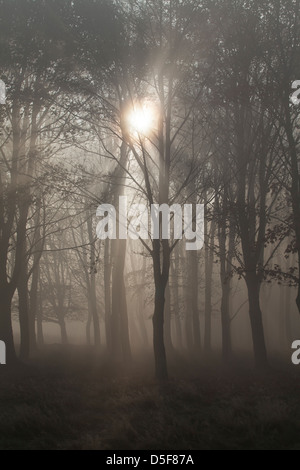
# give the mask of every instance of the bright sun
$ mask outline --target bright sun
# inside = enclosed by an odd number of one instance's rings
[[[137,105],[129,112],[128,119],[129,124],[133,131],[137,132],[139,134],[145,134],[149,133],[154,126],[155,116],[154,110],[152,106],[147,103],[143,103],[145,104]]]

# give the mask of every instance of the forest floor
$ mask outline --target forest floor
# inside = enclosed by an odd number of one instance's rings
[[[39,359],[14,371],[7,366],[0,368],[0,449],[77,449],[130,450],[134,449],[165,450],[235,450],[248,449],[268,450],[281,449],[300,450],[300,366],[282,366],[283,362],[273,360],[271,370],[264,374],[255,372],[247,357],[236,362],[231,368],[223,369],[217,360],[190,365],[187,360],[178,357],[170,362],[170,380],[162,386],[155,382],[149,359],[141,358],[126,370],[112,365],[103,357],[77,347],[62,350],[57,347],[44,352]]]

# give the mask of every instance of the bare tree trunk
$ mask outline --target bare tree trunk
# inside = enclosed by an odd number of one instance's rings
[[[29,324],[30,346],[30,354],[37,352],[37,340],[36,335],[35,324],[37,316],[37,309],[38,287],[39,274],[40,266],[39,268],[39,261],[34,267],[32,274],[32,278],[30,291],[29,298]]]
[[[193,343],[196,351],[200,351],[201,346],[200,323],[198,305],[198,257],[196,253],[189,252],[190,260],[190,282],[192,290],[191,294],[191,302],[193,322]]]
[[[174,298],[174,316],[175,322],[176,340],[176,344],[180,350],[183,346],[182,328],[181,325],[179,306],[179,289],[178,284],[179,282],[178,277],[176,272],[176,268],[179,264],[178,247],[175,247],[175,259],[174,263],[171,263],[171,273],[173,281],[172,290]]]
[[[20,213],[20,220],[24,220],[19,232],[20,236],[19,245],[16,247],[19,252],[19,269],[17,281],[17,288],[19,300],[19,310],[20,332],[20,358],[26,360],[29,358],[30,345],[29,322],[29,309],[28,286],[27,260],[26,251],[26,243],[25,236],[28,207],[26,202],[21,206]]]
[[[127,309],[124,278],[124,272],[126,249],[126,240],[112,240],[112,254],[113,260],[112,277],[112,307],[111,328],[112,348],[112,352],[115,359],[119,359],[123,358],[127,362],[131,360],[131,355],[129,335]]]
[[[114,250],[113,255],[114,263],[112,273],[112,319],[111,323],[112,329],[112,350],[115,358],[122,358],[126,361],[131,361],[131,354],[129,336],[128,322],[126,298],[125,294],[124,271],[126,248],[126,240],[113,240]]]
[[[183,251],[181,256],[184,264],[184,269],[185,277],[184,275],[185,283],[184,287],[185,301],[186,306],[185,311],[185,337],[186,341],[187,349],[191,354],[194,350],[193,343],[194,345],[193,322],[192,299],[193,292],[190,277],[190,267],[189,263],[190,259],[190,255]]]
[[[221,314],[222,332],[222,357],[225,363],[231,358],[232,352],[231,335],[230,320],[230,312],[229,308],[230,290],[231,292],[230,284],[230,280],[226,278],[222,284]]]
[[[40,260],[42,255],[44,244],[45,238],[41,232],[41,212],[42,202],[41,198],[37,198],[36,214],[34,218],[34,222],[36,227],[34,237],[35,251],[33,255],[33,262],[32,275],[31,286],[29,294],[29,325],[30,347],[30,353],[36,353],[37,349],[37,344],[36,329],[35,325],[37,317],[38,288],[40,275]],[[45,224],[43,224],[44,230],[45,228]]]
[[[167,240],[162,240],[163,260],[163,265],[161,269],[160,240],[154,239],[153,242],[153,251],[152,253],[153,261],[155,292],[155,305],[153,319],[153,340],[155,364],[155,375],[158,380],[165,380],[168,378],[166,352],[164,341],[164,320],[165,298],[165,292],[168,281],[170,262],[170,250]]]
[[[94,335],[94,343],[96,347],[99,347],[101,343],[100,336],[100,324],[98,314],[97,303],[96,292],[96,288],[95,275],[93,272],[91,275],[90,293],[91,311],[93,321]]]
[[[20,332],[20,355],[21,359],[26,360],[29,358],[30,345],[29,320],[28,290],[27,281],[27,275],[25,261],[22,265],[20,275],[19,273],[18,288],[17,286],[19,301],[19,310]]]
[[[42,299],[41,295],[38,295],[37,310],[37,316],[36,314],[37,322],[37,342],[38,346],[43,346],[44,344],[43,324],[43,306]],[[39,276],[39,285],[41,285],[40,278]]]
[[[281,352],[284,346],[286,337],[285,326],[286,322],[285,320],[286,316],[284,311],[285,305],[285,288],[283,285],[279,285],[277,291],[279,295],[279,299],[278,304],[279,307],[278,312],[278,350]]]
[[[122,283],[123,271],[124,270],[120,271],[120,263],[118,260],[119,240],[111,240],[112,252],[112,257],[113,261],[112,272],[112,304],[111,327],[111,337],[112,355],[115,360],[121,359],[122,355],[121,336],[121,309],[123,308],[122,299],[123,298],[121,285]]]
[[[96,347],[99,347],[101,343],[100,336],[100,324],[98,314],[97,304],[96,287],[96,281],[95,277],[96,273],[96,269],[95,262],[96,264],[95,245],[95,241],[93,235],[92,223],[92,219],[90,216],[87,220],[88,231],[90,246],[90,267],[91,273],[90,275],[91,279],[89,284],[90,292],[89,290],[90,302],[90,307],[93,321],[94,333],[94,343]]]
[[[233,257],[234,237],[234,225],[232,220],[230,221],[229,230],[229,242],[228,251],[226,254],[226,231],[227,209],[226,201],[224,201],[222,210],[223,214],[218,229],[218,234],[220,253],[220,276],[222,292],[221,305],[222,342],[222,356],[224,363],[228,362],[231,357],[232,353],[231,335],[230,304],[231,280],[231,262]],[[218,205],[218,211],[219,209],[219,203]]]
[[[64,318],[62,318],[59,320],[59,324],[61,332],[61,340],[63,345],[67,345],[68,343],[68,337],[67,333],[66,324]]]
[[[267,356],[265,342],[263,325],[261,308],[260,307],[259,292],[260,294],[260,283],[255,273],[248,272],[246,275],[246,283],[248,291],[249,307],[249,312],[252,334],[254,354],[255,364],[257,368],[262,369],[267,366]]]
[[[160,380],[164,380],[168,378],[167,368],[166,353],[164,343],[164,308],[165,300],[163,290],[158,288],[155,297],[155,306],[153,318],[153,340],[155,363],[155,370],[156,378]]]
[[[213,248],[215,229],[215,225],[214,221],[211,222],[210,233],[208,231],[208,223],[209,222],[205,221],[204,236],[206,241],[205,246],[205,316],[204,339],[204,349],[207,354],[211,351],[211,321],[212,307],[211,303],[212,291],[212,280],[213,258]]]
[[[134,263],[134,258],[131,257],[132,270],[135,274],[135,281],[137,289],[136,296],[136,319],[138,326],[138,330],[140,337],[141,335],[142,343],[146,348],[148,345],[148,338],[144,315],[144,296],[146,281],[146,259],[147,258],[143,257],[141,269],[137,272],[136,267]],[[135,322],[133,320],[132,324],[135,326]]]
[[[131,354],[129,334],[126,295],[124,276],[124,272],[127,242],[126,239],[111,240],[112,270],[112,304],[111,327],[112,351],[113,356],[117,359],[121,358],[128,362],[131,360]],[[115,171],[114,180],[115,185],[114,192],[114,205],[116,209],[117,221],[119,221],[119,197],[124,194],[125,171],[128,161],[128,150],[126,142],[122,142],[121,147],[120,164]]]
[[[121,336],[122,348],[124,359],[127,363],[131,361],[131,351],[129,331],[128,317],[125,282],[124,274],[121,281],[122,291],[122,295],[121,318]],[[125,264],[126,244],[125,242],[124,255],[124,266]]]
[[[86,335],[87,345],[91,345],[91,328],[92,316],[90,304],[90,299],[88,299],[88,318],[86,324]]]
[[[105,240],[104,253],[104,284],[105,306],[105,324],[106,342],[107,350],[111,352],[112,346],[111,322],[111,273],[110,252],[109,254],[110,246],[110,241],[108,238]]]
[[[164,316],[165,320],[164,325],[164,338],[166,350],[168,354],[173,352],[174,348],[173,348],[171,332],[171,319],[170,290],[169,283],[168,283],[166,288],[165,295],[165,309]]]
[[[289,286],[285,286],[285,305],[284,309],[285,313],[285,323],[286,341],[288,346],[290,346],[292,342],[293,337],[292,336],[291,314],[291,289]]]

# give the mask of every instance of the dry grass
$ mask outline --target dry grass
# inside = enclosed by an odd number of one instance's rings
[[[163,385],[156,384],[143,361],[126,371],[114,367],[102,358],[96,357],[90,352],[57,352],[48,354],[38,361],[17,371],[10,371],[8,367],[1,367],[0,400],[0,449],[103,449],[107,450],[136,449],[188,450],[195,449],[289,449],[300,450],[300,401],[299,396],[300,368],[276,369],[266,375],[258,375],[248,367],[246,371],[238,365],[225,372],[216,364],[207,367],[198,364],[197,372],[186,367],[184,363],[171,366],[171,373],[178,376]]]

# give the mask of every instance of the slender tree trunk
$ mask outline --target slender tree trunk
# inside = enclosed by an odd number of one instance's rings
[[[29,357],[30,347],[30,339],[29,316],[29,306],[28,281],[27,265],[26,246],[26,242],[23,235],[23,226],[20,232],[22,234],[20,242],[18,247],[20,254],[19,272],[18,274],[17,287],[19,302],[19,310],[20,332],[20,358],[26,361]],[[22,207],[22,211],[27,215],[27,209]]]
[[[147,347],[149,343],[146,325],[145,326],[144,307],[144,300],[145,302],[144,295],[145,290],[144,288],[146,284],[146,259],[147,258],[143,257],[142,266],[141,279],[139,275],[136,275],[136,281],[138,286],[141,281],[141,287],[137,295],[137,318],[140,332],[144,346]],[[132,263],[133,271],[137,271],[133,264],[133,259],[131,259]]]
[[[155,306],[153,318],[153,344],[154,348],[155,368],[155,372],[157,380],[163,380],[167,379],[168,375],[167,370],[167,366],[166,353],[164,343],[164,303],[165,305],[164,289],[157,288],[155,298]]]
[[[22,265],[21,271],[19,276],[18,287],[17,286],[19,301],[19,310],[20,332],[20,358],[26,361],[29,357],[30,346],[29,311],[28,299],[27,278],[26,267]]]
[[[222,292],[221,305],[222,344],[222,358],[225,363],[229,361],[232,353],[231,336],[230,304],[231,280],[231,261],[233,257],[234,233],[234,226],[232,220],[230,221],[229,230],[229,243],[228,252],[226,252],[226,230],[227,208],[226,200],[225,200],[222,208],[223,214],[218,230],[218,234],[220,253],[220,276]],[[219,203],[217,209],[219,212]]]
[[[222,284],[222,288],[221,311],[222,335],[222,357],[225,363],[231,358],[232,350],[231,340],[230,315],[229,305],[230,293],[230,280],[225,278]]]
[[[112,352],[115,359],[123,359],[127,362],[131,360],[131,355],[129,335],[128,320],[126,296],[125,292],[124,273],[126,250],[126,240],[112,240],[112,244],[113,250],[112,254],[114,262],[112,270],[112,313],[111,322]]]
[[[210,235],[208,229],[208,224],[206,220],[205,225],[205,231],[204,236],[206,240],[205,247],[205,316],[204,339],[204,349],[207,354],[211,351],[211,321],[212,307],[211,303],[212,291],[212,281],[213,259],[213,245],[214,241],[215,225],[214,221],[211,222]]]
[[[176,340],[176,344],[180,350],[181,348],[182,350],[183,344],[182,329],[179,308],[179,289],[178,284],[179,280],[176,271],[176,267],[178,267],[179,261],[178,250],[176,246],[175,251],[175,260],[174,265],[172,262],[171,265],[171,273],[173,281],[172,291],[174,296],[174,316],[175,322]]]
[[[37,342],[38,346],[43,346],[45,342],[44,340],[43,327],[43,309],[42,296],[40,295],[38,295],[38,299],[37,316],[36,314],[37,320]],[[41,286],[40,276],[39,279],[39,286]]]
[[[67,333],[66,324],[64,319],[60,319],[59,322],[59,324],[61,332],[61,341],[63,345],[67,345],[68,343],[68,337]]]
[[[192,288],[190,278],[190,268],[189,263],[190,259],[190,255],[183,252],[182,257],[184,265],[185,279],[185,284],[184,288],[186,305],[185,314],[185,336],[187,348],[188,352],[192,353],[194,348],[193,347],[194,342],[193,327],[192,303],[192,293],[193,295]]]
[[[165,380],[168,378],[166,353],[164,341],[164,321],[165,299],[165,293],[169,275],[170,259],[170,252],[168,242],[167,240],[162,240],[162,257],[163,261],[162,272],[161,269],[161,264],[160,241],[154,238],[153,243],[153,252],[152,252],[154,276],[155,294],[155,302],[153,320],[153,340],[155,364],[155,375],[158,380]]]
[[[165,292],[165,304],[164,319],[165,317],[164,326],[164,338],[166,350],[168,353],[172,353],[174,349],[173,346],[172,342],[171,329],[171,309],[170,288],[168,283]]]
[[[30,353],[36,353],[37,349],[37,341],[35,325],[37,317],[37,311],[38,289],[38,284],[40,267],[38,262],[35,266],[32,273],[32,279],[30,292],[29,299],[29,325],[30,347]]]
[[[198,305],[198,257],[196,253],[189,252],[190,262],[190,274],[191,296],[192,317],[193,321],[193,343],[196,351],[200,351],[201,346],[200,323]]]
[[[126,296],[126,292],[124,278],[124,273],[127,239],[118,239],[118,236],[116,240],[111,240],[112,270],[112,304],[111,327],[112,349],[112,353],[116,360],[121,358],[127,362],[131,361],[131,354],[129,334]],[[119,199],[124,193],[124,185],[126,177],[125,169],[128,162],[128,149],[127,144],[123,141],[121,145],[120,160],[120,164],[117,168],[114,177],[114,205],[116,209],[117,219],[118,224],[120,220]]]
[[[176,343],[177,347],[181,350],[183,347],[183,338],[181,321],[179,316],[178,312],[175,312],[175,323],[176,339]]]
[[[40,275],[40,261],[44,247],[44,243],[45,239],[41,232],[41,223],[42,205],[42,201],[40,197],[38,197],[36,205],[36,213],[34,219],[34,223],[36,227],[35,231],[34,240],[35,245],[36,249],[33,255],[33,267],[31,285],[29,296],[29,324],[30,346],[30,354],[35,354],[37,351],[37,345],[36,326],[35,326],[37,318],[38,298],[38,290]],[[44,229],[45,229],[44,223],[43,225]]]
[[[121,280],[122,292],[121,319],[121,339],[123,355],[124,359],[127,363],[131,361],[131,351],[129,331],[128,316],[125,284],[124,275],[123,275]],[[124,265],[125,263],[125,253],[124,254]],[[125,245],[125,251],[126,253],[126,243]]]
[[[291,313],[291,289],[288,285],[285,288],[285,309],[284,307],[285,315],[285,323],[286,341],[288,346],[290,347],[293,338],[292,337]]]
[[[93,321],[94,335],[94,343],[96,347],[99,347],[101,343],[100,334],[100,325],[97,306],[96,290],[95,275],[93,272],[91,275],[91,281],[90,288],[91,286],[90,294],[91,312]]]
[[[112,355],[115,360],[121,359],[122,355],[121,334],[121,309],[123,308],[122,301],[122,289],[121,285],[122,283],[123,271],[120,271],[120,263],[118,260],[118,248],[119,240],[111,240],[113,264],[112,269],[112,304],[111,327],[111,337]]]
[[[105,307],[105,324],[106,342],[107,350],[111,352],[112,347],[111,324],[111,267],[109,249],[110,251],[110,241],[108,238],[105,240],[104,255],[104,285]]]
[[[285,320],[286,316],[284,311],[285,307],[285,287],[281,284],[278,288],[279,299],[278,304],[279,307],[278,312],[278,350],[281,352],[285,344],[286,335],[285,328],[286,321]]]
[[[90,277],[91,277],[89,285],[90,291],[89,290],[90,302],[90,307],[93,321],[94,333],[94,343],[96,347],[99,347],[101,343],[100,334],[100,325],[97,306],[96,283],[96,264],[95,243],[93,235],[92,219],[90,216],[87,220],[87,225],[89,237],[90,247],[91,253],[90,251],[91,272]]]
[[[257,278],[256,274],[250,273],[246,273],[246,283],[248,291],[249,307],[249,313],[252,333],[253,345],[255,364],[257,368],[262,369],[267,367],[267,355],[265,342],[263,325],[261,308],[260,307],[259,292],[260,294],[260,283]]]
[[[86,324],[86,335],[87,345],[91,345],[91,326],[92,316],[90,303],[90,299],[88,299],[88,318]]]

